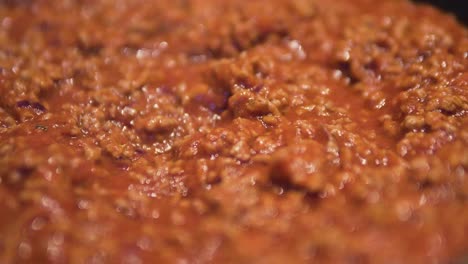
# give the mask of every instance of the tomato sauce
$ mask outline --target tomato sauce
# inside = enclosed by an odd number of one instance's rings
[[[468,30],[454,18],[432,7],[407,1],[335,0],[258,0],[252,1],[188,0],[80,1],[0,0],[0,212],[0,263],[452,263],[464,263],[468,252]]]

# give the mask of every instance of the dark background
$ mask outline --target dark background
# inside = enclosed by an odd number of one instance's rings
[[[453,14],[457,16],[458,20],[466,25],[468,25],[468,0],[414,0],[414,2],[425,3],[431,4],[440,8],[441,9]]]

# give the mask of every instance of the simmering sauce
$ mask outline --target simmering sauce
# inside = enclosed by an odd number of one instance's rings
[[[468,249],[468,30],[452,17],[428,6],[414,4],[404,0],[384,1],[362,0],[252,0],[238,1],[216,0],[0,0],[0,263],[436,263],[465,263]]]

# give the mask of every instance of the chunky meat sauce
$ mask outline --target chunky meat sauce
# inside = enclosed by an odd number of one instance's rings
[[[428,6],[414,4],[404,0],[383,1],[363,0],[251,0],[239,1],[215,0],[1,0],[0,13],[0,263],[363,263],[467,263],[468,249],[468,30],[451,16]]]

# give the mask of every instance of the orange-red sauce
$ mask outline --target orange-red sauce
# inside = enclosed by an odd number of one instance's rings
[[[0,263],[444,263],[463,261],[468,251],[468,112],[468,31],[453,18],[433,8],[404,1],[338,0],[262,0],[248,1],[192,0],[76,1],[8,0],[0,2]]]

